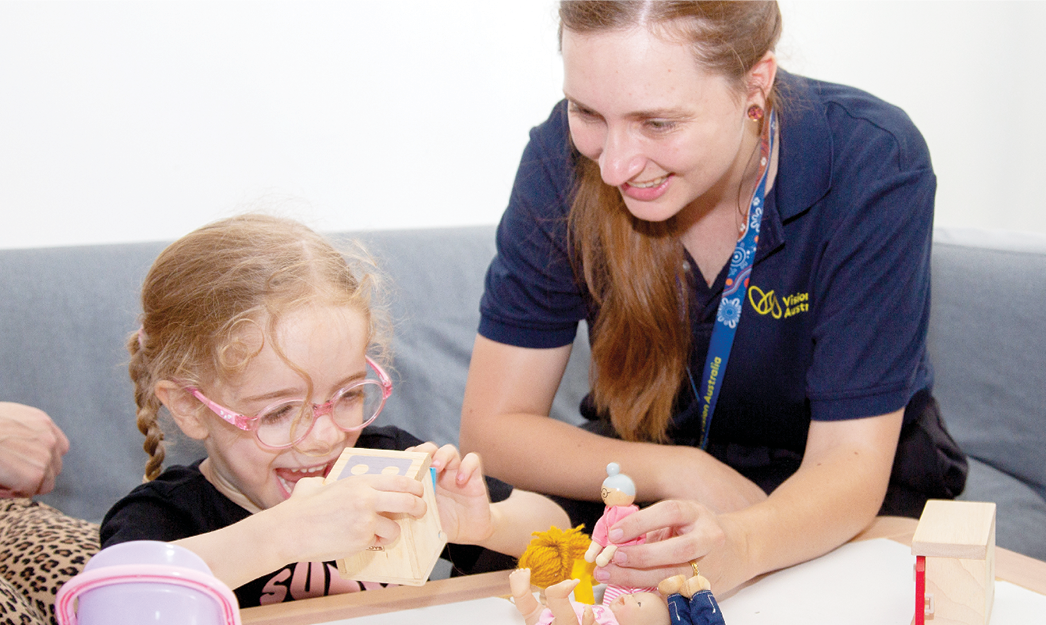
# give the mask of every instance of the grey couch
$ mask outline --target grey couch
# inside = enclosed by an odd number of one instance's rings
[[[137,328],[137,288],[163,243],[0,251],[0,399],[34,405],[48,412],[71,438],[72,446],[54,492],[40,499],[73,516],[98,521],[116,500],[140,482],[146,457],[135,425],[131,387],[126,370],[125,338]],[[1046,380],[1046,245],[1006,251],[984,247],[982,241],[939,236],[934,251],[933,312],[930,343],[936,369],[936,391],[954,435],[971,457],[971,471],[965,498],[998,502],[998,544],[1046,560],[1046,410],[1040,397]],[[485,269],[494,252],[494,228],[484,227],[358,233],[360,238],[378,258],[392,284],[392,313],[396,322],[394,392],[381,419],[439,443],[456,442],[462,398]],[[556,418],[577,423],[577,404],[586,391],[588,347],[582,330],[553,412]],[[197,444],[176,437],[167,463],[185,463],[200,457]]]

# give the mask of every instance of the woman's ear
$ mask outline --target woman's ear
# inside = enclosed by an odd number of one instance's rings
[[[156,395],[169,412],[182,432],[193,439],[202,440],[209,436],[209,431],[203,421],[203,416],[200,410],[200,403],[189,393],[180,386],[169,380],[161,380],[155,384],[154,391]]]
[[[748,105],[755,104],[765,109],[767,96],[772,90],[776,77],[778,67],[776,57],[773,51],[769,51],[748,71],[748,89],[746,110]]]

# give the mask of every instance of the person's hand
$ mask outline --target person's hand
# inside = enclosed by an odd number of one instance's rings
[[[468,454],[462,458],[459,451],[452,445],[445,445],[438,448],[434,443],[428,442],[408,450],[434,454],[431,465],[437,472],[436,489],[435,493],[442,527],[450,542],[465,544],[478,544],[486,540],[493,534],[495,527],[488,494],[479,456],[473,453]]]
[[[216,530],[179,539],[174,543],[191,550],[204,559],[216,577],[232,588],[236,588],[280,567],[297,562],[325,562],[347,557],[372,547],[388,545],[397,539],[401,529],[391,516],[402,514],[419,517],[426,512],[422,486],[417,480],[397,475],[361,475],[343,478],[325,485],[321,477],[303,478],[297,482],[289,498],[273,506],[248,515],[240,521]]]
[[[29,497],[50,492],[54,487],[56,479],[62,469],[62,456],[69,450],[69,441],[61,430],[46,413],[38,409],[20,404],[0,401],[0,497]]]
[[[596,580],[632,587],[657,586],[660,581],[678,574],[693,576],[691,561],[697,560],[703,576],[708,578],[713,588],[719,591],[727,590],[745,581],[743,564],[746,560],[736,537],[737,533],[727,516],[715,514],[706,507],[693,501],[669,500],[654,504],[623,519],[609,530],[610,540],[627,541],[646,534],[646,543],[641,545],[621,545],[609,566],[596,570]]]
[[[325,485],[322,478],[303,478],[297,482],[290,498],[260,514],[270,514],[277,518],[277,528],[285,528],[274,540],[281,543],[288,556],[287,561],[329,561],[345,557],[372,547],[391,544],[399,537],[400,527],[389,515],[403,513],[416,517],[424,515],[426,508],[421,484],[416,480],[402,476],[390,475],[359,475],[345,478]]]

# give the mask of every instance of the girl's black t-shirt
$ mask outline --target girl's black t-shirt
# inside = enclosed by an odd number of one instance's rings
[[[102,548],[133,540],[156,540],[168,542],[221,529],[247,518],[251,513],[233,502],[215,488],[198,469],[202,459],[189,466],[173,466],[166,469],[157,479],[139,486],[112,507],[103,520],[100,533]],[[240,606],[244,608],[306,598],[383,587],[377,583],[362,583],[341,578],[334,562],[294,562],[234,589]],[[395,426],[365,428],[355,447],[391,450],[404,450],[423,442]],[[479,547],[449,544],[442,557],[451,561],[456,573],[472,573],[485,563],[510,561]],[[487,487],[492,502],[504,501],[511,494],[512,486],[487,476]]]

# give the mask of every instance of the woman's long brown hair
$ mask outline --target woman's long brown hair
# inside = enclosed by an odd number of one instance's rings
[[[601,414],[608,414],[617,433],[625,440],[663,442],[672,417],[675,400],[684,380],[692,346],[683,249],[674,218],[661,222],[640,221],[629,212],[618,189],[604,184],[597,163],[581,157],[569,220],[569,230],[576,272],[583,278],[599,309],[592,328],[592,400]],[[560,5],[561,30],[583,33],[644,27],[690,46],[698,63],[733,80],[739,93],[746,92],[745,75],[769,51],[773,50],[781,31],[781,16],[776,2],[697,2],[564,0]],[[767,109],[773,107],[773,92],[767,95]]]

